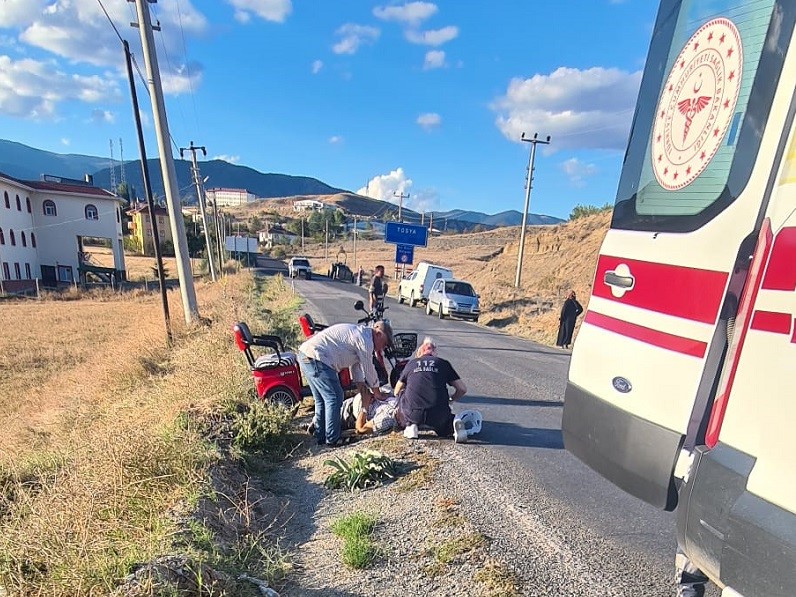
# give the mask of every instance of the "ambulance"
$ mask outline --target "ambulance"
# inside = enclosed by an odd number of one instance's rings
[[[615,202],[611,226],[601,247],[589,303],[571,358],[562,424],[565,448],[627,492],[659,508],[677,512],[678,548],[728,595],[796,596],[796,243],[796,48],[794,44],[795,0],[662,0],[655,24]]]

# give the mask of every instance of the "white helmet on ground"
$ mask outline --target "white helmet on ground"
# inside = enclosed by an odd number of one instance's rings
[[[475,410],[465,410],[456,416],[464,422],[468,437],[469,436],[476,434],[480,432],[482,427],[482,416],[480,411]]]

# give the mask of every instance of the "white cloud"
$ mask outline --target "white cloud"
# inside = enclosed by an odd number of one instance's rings
[[[336,32],[340,39],[332,48],[333,52],[337,54],[355,54],[362,44],[372,44],[377,40],[380,34],[380,30],[376,27],[360,25],[349,23],[340,27]]]
[[[203,73],[201,65],[194,62],[185,65],[175,66],[174,71],[161,72],[162,87],[165,94],[177,95],[190,92],[198,87],[201,82]]]
[[[56,104],[63,101],[76,100],[87,102],[95,102],[121,95],[117,82],[109,78],[62,73],[54,61],[43,62],[30,59],[15,61],[7,56],[0,55],[0,113],[11,116],[41,120],[47,120],[56,118]]]
[[[232,164],[237,164],[240,160],[240,156],[234,155],[221,154],[215,156],[210,159],[215,160],[222,160]]]
[[[373,9],[373,14],[378,18],[385,21],[394,21],[415,27],[422,21],[427,19],[437,13],[438,7],[433,3],[417,1],[412,1],[399,6],[378,6]]]
[[[247,23],[251,18],[251,13],[267,21],[281,23],[285,21],[287,17],[292,11],[292,4],[291,0],[226,0],[235,10],[235,19],[242,23]]]
[[[641,71],[630,73],[613,68],[596,67],[585,70],[562,67],[547,75],[535,75],[529,79],[512,78],[505,94],[494,101],[491,107],[497,113],[496,125],[508,139],[519,142],[522,131],[532,135],[536,131],[543,136],[552,135],[552,143],[547,147],[550,152],[562,149],[623,149],[626,144],[641,78]]]
[[[585,186],[585,178],[592,176],[598,173],[597,167],[592,163],[585,163],[573,157],[561,163],[560,168],[568,178],[571,184],[577,187],[581,187]]]
[[[91,113],[91,117],[90,122],[97,124],[111,124],[115,123],[115,115],[113,112],[106,110],[94,109]]]
[[[320,60],[315,60],[312,64],[311,68],[312,74],[316,74],[320,72],[325,64]]]
[[[430,70],[445,67],[445,59],[446,55],[444,51],[438,50],[431,50],[426,53],[424,61],[423,70]]]
[[[68,146],[72,143],[71,142],[69,138],[61,138],[60,141],[62,145]]]
[[[439,126],[441,123],[441,118],[439,114],[435,113],[424,113],[417,116],[416,123],[422,128],[428,131]]]
[[[376,176],[369,181],[367,186],[359,189],[356,193],[398,205],[400,201],[396,194],[410,195],[403,199],[403,207],[419,212],[435,210],[439,208],[439,195],[434,189],[424,189],[410,192],[414,182],[408,178],[401,166],[387,174]]]
[[[328,141],[331,144],[338,144],[342,143],[344,139],[343,138],[342,136],[334,135],[329,138]]]
[[[459,30],[457,26],[447,26],[442,29],[422,31],[409,30],[405,32],[406,39],[412,43],[422,45],[435,46],[439,46],[448,42],[454,39],[458,36]]]

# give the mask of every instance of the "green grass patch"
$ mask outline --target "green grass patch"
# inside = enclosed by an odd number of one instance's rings
[[[376,517],[368,514],[354,513],[334,521],[331,527],[332,532],[343,540],[343,547],[341,551],[341,559],[346,566],[357,569],[364,569],[380,555],[380,551],[371,538],[377,522]]]
[[[432,548],[431,551],[436,561],[443,564],[448,564],[458,556],[482,547],[486,544],[486,539],[481,533],[471,533],[444,542],[441,544]]]

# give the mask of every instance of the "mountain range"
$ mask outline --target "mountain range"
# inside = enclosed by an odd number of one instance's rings
[[[95,186],[111,189],[111,159],[78,154],[60,154],[33,148],[17,142],[0,139],[0,173],[22,180],[38,180],[44,174],[83,180],[86,175],[92,175]],[[351,197],[350,191],[333,187],[312,177],[260,172],[251,168],[216,159],[201,162],[200,167],[207,188],[244,188],[259,198],[268,198],[345,193]],[[435,221],[445,221],[448,227],[457,230],[471,229],[476,225],[486,228],[520,225],[522,220],[521,212],[512,210],[490,215],[485,213],[461,210],[432,212]],[[193,203],[195,199],[190,161],[175,159],[175,169],[181,197],[184,203]],[[127,161],[123,164],[125,179],[132,191],[131,196],[144,199],[140,161]],[[147,164],[153,192],[156,197],[165,195],[158,159],[148,159]],[[564,220],[545,215],[528,214],[528,225],[556,224]],[[421,214],[405,208],[404,216],[407,221],[421,221]],[[115,182],[120,184],[122,175],[121,163],[117,161],[113,166]]]

